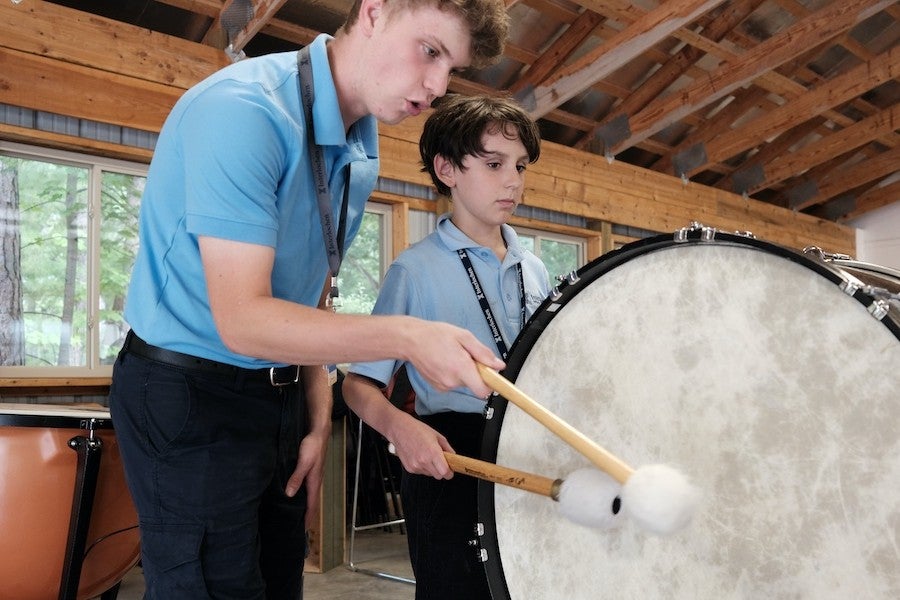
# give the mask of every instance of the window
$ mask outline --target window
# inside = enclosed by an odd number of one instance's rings
[[[378,295],[383,277],[392,259],[390,248],[391,232],[391,206],[370,201],[358,233],[346,254],[341,266],[338,285],[341,299],[340,313],[370,314]]]
[[[125,295],[138,242],[137,225],[139,204],[145,182],[146,166],[0,142],[0,239],[3,269],[0,273],[0,375],[28,377],[62,375],[107,376],[128,328],[122,317]]]
[[[566,275],[584,265],[585,261],[585,243],[582,238],[562,234],[558,234],[516,227],[520,242],[524,247],[532,252],[544,262],[551,279],[551,285],[558,283],[556,277]]]

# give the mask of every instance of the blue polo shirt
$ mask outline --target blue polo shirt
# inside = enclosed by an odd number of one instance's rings
[[[520,245],[515,231],[509,226],[502,225],[502,233],[507,245],[507,253],[502,263],[491,249],[480,246],[459,230],[446,214],[440,217],[434,232],[402,253],[388,269],[372,314],[401,314],[454,324],[470,331],[489,348],[496,349],[495,341],[457,250],[466,249],[508,349],[522,328],[520,293],[516,265],[521,264],[525,293],[526,321],[550,292],[548,271],[540,259]],[[485,401],[476,397],[466,388],[457,388],[448,392],[441,392],[431,387],[412,365],[407,364],[410,382],[416,394],[416,412],[421,415],[450,411],[469,413],[483,412]],[[350,371],[386,384],[403,363],[391,360],[352,364]]]
[[[243,60],[223,69],[188,90],[175,105],[162,128],[149,172],[140,212],[140,245],[128,294],[125,317],[137,334],[148,342],[165,348],[253,369],[276,364],[232,353],[222,344],[213,322],[198,246],[199,235],[268,246],[276,250],[271,282],[274,297],[316,307],[329,269],[323,236],[298,82],[297,52],[286,52]],[[358,231],[367,200],[376,183],[378,171],[377,123],[371,115],[355,123],[346,136],[325,48],[329,36],[321,35],[310,46],[315,92],[313,115],[316,144],[323,146],[330,187],[333,220],[337,227],[344,184],[343,166],[352,162],[346,248]]]

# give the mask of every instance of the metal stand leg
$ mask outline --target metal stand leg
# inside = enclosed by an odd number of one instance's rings
[[[411,584],[415,584],[415,580],[408,578],[384,572],[361,568],[356,565],[354,556],[356,532],[366,530],[394,525],[401,525],[405,523],[405,519],[403,518],[366,525],[357,525],[357,519],[361,461],[363,442],[364,423],[360,419],[358,433],[353,496],[348,568],[357,572]]]
[[[69,532],[60,585],[59,600],[76,600],[84,560],[85,548],[99,473],[102,444],[100,438],[95,438],[93,428],[91,428],[88,437],[76,436],[69,441],[69,446],[78,453],[78,462]]]

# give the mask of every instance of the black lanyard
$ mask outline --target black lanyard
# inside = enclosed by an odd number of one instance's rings
[[[466,250],[458,248],[457,252],[467,273],[474,292],[478,300],[501,357],[505,361],[508,356],[508,349],[479,280]],[[521,263],[516,263],[516,267],[521,303],[520,320],[519,324],[520,328],[524,326],[526,310],[524,284]]]
[[[298,52],[298,77],[308,137],[308,145],[311,156],[321,223],[331,278],[331,288],[327,302],[329,306],[339,307],[337,279],[344,251],[346,224],[349,200],[350,176],[350,162],[344,168],[344,184],[339,222],[337,232],[335,232],[331,209],[331,198],[323,150],[315,141],[312,108],[315,96],[311,64],[308,45]]]

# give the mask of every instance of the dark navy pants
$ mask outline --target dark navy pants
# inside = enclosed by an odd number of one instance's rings
[[[123,349],[116,362],[110,396],[110,410],[125,469],[127,482],[139,515],[146,600],[257,600],[296,600],[302,598],[303,564],[307,549],[305,526],[306,488],[290,499],[282,492],[296,465],[300,441],[307,429],[305,405],[298,385],[275,387],[261,379],[242,376],[243,370],[227,377],[158,363]]]
[[[448,480],[438,480],[429,476],[410,474],[404,470],[402,475],[401,492],[411,561],[416,581],[415,600],[490,600],[491,596],[484,567],[478,556],[478,547],[469,543],[476,538],[475,529],[477,521],[477,479],[459,474]],[[445,436],[458,454],[479,458],[484,418],[481,414],[441,413],[420,418]]]

